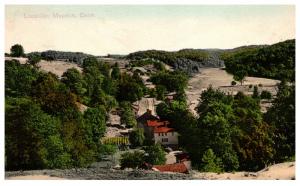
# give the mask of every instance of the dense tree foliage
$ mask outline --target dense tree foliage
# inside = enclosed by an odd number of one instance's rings
[[[31,55],[37,55],[41,57],[42,59],[50,61],[55,60],[62,60],[75,63],[78,64],[82,64],[84,59],[88,58],[89,57],[94,57],[91,55],[80,52],[66,52],[62,51],[46,50],[48,51],[40,52],[33,52],[28,54]]]
[[[135,115],[131,107],[131,104],[128,102],[123,102],[120,104],[121,108],[121,123],[126,125],[126,127],[131,128],[131,127],[135,127],[137,126],[137,122],[135,118]]]
[[[52,167],[63,167],[67,166],[70,159],[69,155],[64,151],[61,139],[59,135],[58,127],[60,124],[58,120],[45,113],[41,110],[40,106],[28,99],[24,98],[9,98],[6,102],[5,130],[6,150],[6,168],[10,170],[25,169],[32,169]]]
[[[136,74],[136,73],[132,76],[125,73],[123,75],[122,73],[121,79],[119,83],[117,95],[117,98],[119,102],[124,101],[128,101],[133,102],[138,100],[141,99],[144,94],[146,88],[138,74]]]
[[[185,49],[175,52],[171,52],[155,50],[141,51],[129,54],[127,57],[130,59],[146,59],[146,58],[158,60],[170,65],[173,66],[177,58],[183,58],[192,60],[197,61],[202,61],[208,57],[208,54],[204,51],[200,50]]]
[[[188,151],[192,160],[193,166],[203,171],[223,171],[246,170],[252,171],[261,169],[273,161],[275,151],[274,142],[273,127],[263,120],[263,115],[260,110],[259,100],[245,95],[240,92],[234,97],[227,95],[220,91],[210,87],[201,94],[201,103],[196,107],[200,118],[195,118],[188,110],[187,106],[184,102],[176,101],[169,103],[162,103],[157,106],[157,114],[163,119],[169,120],[171,124],[180,134],[179,142],[181,147]]]
[[[99,142],[105,131],[107,109],[117,104],[113,96],[109,95],[102,86],[102,78],[107,78],[110,69],[96,60],[95,66],[90,65],[86,65],[83,74],[75,69],[70,69],[64,73],[61,79],[51,73],[40,72],[35,68],[28,64],[21,65],[17,60],[6,61],[5,69],[6,83],[5,89],[6,93],[6,120],[5,124],[6,128],[6,169],[9,170],[77,167],[86,166],[101,157],[104,152],[103,147]],[[90,108],[83,114],[79,111],[78,106],[80,102],[85,100]],[[94,83],[88,84],[86,80]],[[97,91],[102,94],[96,95]],[[86,90],[93,90],[89,92]]]
[[[13,57],[23,57],[25,55],[24,52],[23,46],[19,44],[16,44],[12,46],[10,50],[11,54],[9,54]]]
[[[252,48],[245,48],[231,52],[227,52],[223,53],[222,59],[225,61],[226,71],[234,75],[234,77],[237,77],[237,81],[243,77],[247,75],[261,77],[274,78],[276,79],[294,81],[295,79],[295,40],[288,40],[283,42],[277,43],[269,46]]]
[[[28,63],[35,67],[36,67],[37,64],[41,61],[41,57],[40,56],[35,54],[32,54],[27,56],[28,58]]]
[[[85,83],[81,74],[77,69],[73,68],[69,69],[63,73],[62,78],[62,82],[69,88],[71,92],[81,96],[83,96],[86,91],[85,87],[84,89]]]
[[[129,140],[132,146],[135,147],[142,146],[144,142],[145,138],[144,134],[144,130],[141,128],[135,128],[129,135]]]
[[[5,61],[5,92],[6,96],[29,96],[31,93],[31,88],[32,84],[36,81],[40,74],[37,69],[36,69],[29,65],[21,65],[18,60],[13,60],[11,61]]]
[[[167,71],[165,72],[160,72],[152,75],[150,79],[153,83],[157,85],[161,85],[165,87],[168,91],[182,91],[187,87],[188,77],[185,73],[178,71],[171,72]]]
[[[111,76],[111,78],[116,80],[120,79],[121,75],[121,73],[118,63],[115,63],[115,64],[112,69]]]
[[[99,136],[103,136],[106,130],[106,111],[104,107],[102,106],[103,107],[89,108],[84,112],[84,120],[87,126],[90,127],[92,134],[89,135],[95,144],[98,144],[99,140]]]
[[[290,85],[286,82],[282,82],[278,87],[278,92],[276,97],[273,101],[273,105],[268,111],[265,116],[265,120],[274,128],[274,135],[275,147],[276,153],[274,159],[276,162],[280,162],[285,161],[291,158],[295,157],[295,99],[295,84]]]

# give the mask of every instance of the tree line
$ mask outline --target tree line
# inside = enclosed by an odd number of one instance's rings
[[[242,81],[245,76],[250,76],[270,78],[281,80],[291,81],[295,81],[295,39],[277,43],[269,46],[263,46],[240,48],[233,51],[225,51],[220,57],[225,61],[226,71],[234,75],[234,76],[237,81]]]

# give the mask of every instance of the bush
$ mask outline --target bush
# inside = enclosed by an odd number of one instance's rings
[[[41,60],[41,56],[40,56],[36,54],[30,54],[32,55],[28,55],[28,63],[32,65],[32,66],[36,66]]]
[[[257,85],[260,87],[264,86],[260,83],[260,84]]]
[[[232,81],[231,84],[233,86],[235,86],[237,84],[236,81]]]
[[[154,165],[160,165],[165,164],[166,161],[165,154],[164,150],[160,144],[156,144],[154,145],[145,147],[145,154],[146,152],[145,160],[146,162],[151,164]]]
[[[271,99],[272,98],[272,94],[268,91],[264,90],[261,92],[260,98],[261,96],[261,99]]]
[[[249,85],[250,90],[253,86],[252,83],[251,85]]]
[[[128,168],[137,168],[141,167],[144,162],[144,153],[139,151],[136,151],[132,152],[127,152],[122,154],[121,157],[120,161],[121,169]]]
[[[104,144],[100,146],[99,149],[99,154],[102,155],[110,155],[114,154],[117,150],[117,146],[112,144]]]

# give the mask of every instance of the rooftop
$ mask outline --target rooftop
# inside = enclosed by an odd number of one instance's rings
[[[160,165],[155,165],[152,167],[162,172],[171,172],[186,173],[188,172],[188,170],[184,163],[174,163],[176,164]]]
[[[147,120],[147,126],[152,127],[165,126],[169,124],[171,124],[167,121],[163,121],[153,120]]]
[[[174,129],[173,128],[165,127],[156,127],[158,128],[154,128],[154,133],[165,133],[174,131]]]

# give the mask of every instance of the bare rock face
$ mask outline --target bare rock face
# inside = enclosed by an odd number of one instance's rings
[[[209,57],[208,58],[203,60],[204,61],[195,61],[188,59],[182,58],[178,58],[174,63],[174,69],[181,70],[189,74],[190,75],[200,72],[201,67],[202,68],[219,68],[224,67],[224,61],[220,59],[219,55],[217,52],[213,51],[207,51],[209,55]]]

